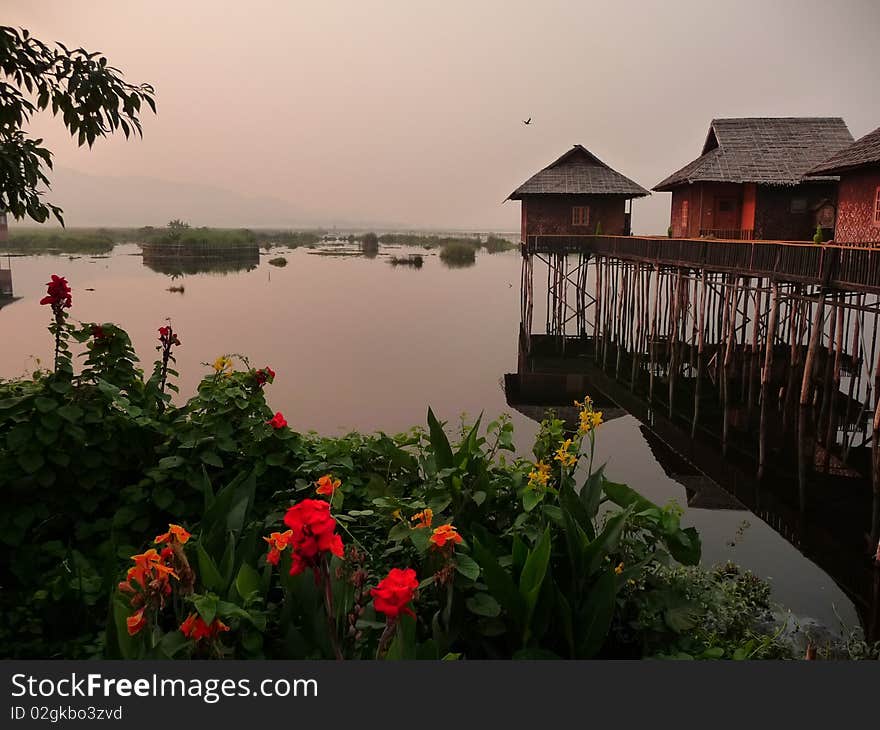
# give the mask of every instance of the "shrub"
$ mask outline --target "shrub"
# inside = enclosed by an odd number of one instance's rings
[[[375,256],[379,250],[379,239],[375,233],[366,233],[361,240],[361,245],[363,253],[368,256]]]
[[[268,263],[273,266],[280,267],[285,267],[288,263],[287,259],[282,256],[280,257],[276,257],[269,260]]]

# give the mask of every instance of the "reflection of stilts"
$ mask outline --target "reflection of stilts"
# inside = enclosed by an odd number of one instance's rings
[[[880,373],[877,334],[880,317],[880,283],[861,283],[854,290],[831,286],[833,269],[847,259],[829,256],[824,264],[821,249],[744,244],[726,249],[713,242],[671,241],[666,259],[646,254],[658,248],[657,241],[596,236],[548,238],[549,244],[532,235],[523,247],[521,320],[525,349],[530,347],[534,315],[544,318],[543,334],[550,335],[560,355],[575,338],[580,343],[573,356],[588,356],[607,374],[674,420],[684,420],[693,439],[715,431],[724,455],[754,449],[756,476],[766,478],[769,464],[781,455],[797,475],[801,502],[806,506],[812,478],[819,472],[833,478],[861,475],[877,486],[876,504],[880,506],[880,455],[874,458],[874,443],[880,440],[872,419],[880,403]],[[818,256],[823,275],[811,277],[799,272]],[[875,505],[863,529],[880,531],[880,518]],[[731,252],[718,257],[718,269],[703,263],[715,249]],[[758,268],[753,261],[773,255],[775,260]],[[535,278],[546,283],[545,292],[535,292]]]

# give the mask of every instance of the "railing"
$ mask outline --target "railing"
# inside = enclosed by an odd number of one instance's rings
[[[759,276],[800,283],[819,284],[840,289],[869,291],[880,294],[880,248],[786,241],[751,241],[720,239],[696,239],[634,236],[558,235],[529,235],[523,246],[523,254],[546,253],[571,253],[586,252],[625,259],[643,261],[660,265],[672,265]]]
[[[745,240],[749,241],[754,240],[754,229],[700,229],[699,235],[702,237],[731,240]]]

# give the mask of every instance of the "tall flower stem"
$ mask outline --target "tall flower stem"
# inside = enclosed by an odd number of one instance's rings
[[[393,619],[389,617],[386,622],[385,628],[381,636],[377,647],[376,658],[377,660],[383,658],[395,636],[398,622],[396,618]]]
[[[333,599],[328,560],[324,556],[320,568],[319,579],[323,585],[323,594],[328,627],[329,638],[334,652],[335,657],[338,661],[344,659],[339,643],[336,627]]]

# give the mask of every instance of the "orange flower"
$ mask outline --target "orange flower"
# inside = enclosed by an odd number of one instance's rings
[[[444,548],[448,544],[453,547],[457,544],[461,543],[463,539],[458,533],[456,528],[450,524],[445,524],[435,528],[429,541],[439,548]]]
[[[431,528],[433,517],[433,512],[429,507],[424,510],[417,513],[411,517],[411,521],[417,522],[414,528]]]
[[[144,608],[141,608],[126,619],[127,629],[129,635],[133,636],[140,632],[141,629],[148,623],[144,617]]]
[[[321,495],[332,497],[334,493],[341,485],[341,480],[337,479],[333,479],[331,475],[328,474],[321,477],[316,483],[317,487],[316,492]]]
[[[175,540],[181,544],[185,544],[190,539],[191,535],[189,532],[179,525],[169,523],[169,531],[163,534],[157,536],[154,540],[155,543],[160,544],[166,542],[174,542]]]
[[[270,550],[266,558],[268,563],[273,565],[277,565],[280,559],[281,553],[288,545],[293,536],[292,530],[288,530],[283,533],[275,532],[271,533],[269,537],[262,537],[270,545]]]

